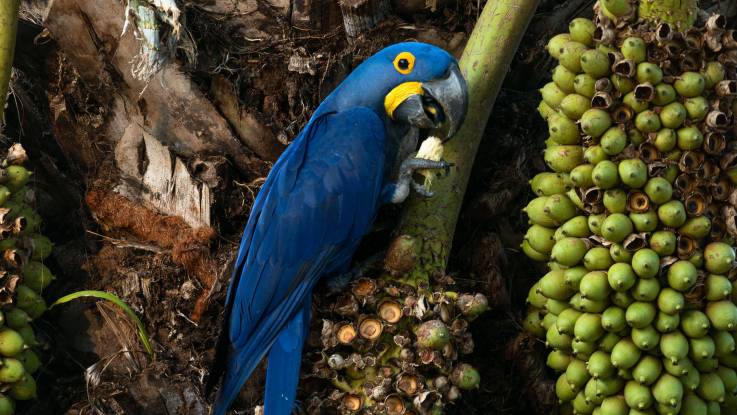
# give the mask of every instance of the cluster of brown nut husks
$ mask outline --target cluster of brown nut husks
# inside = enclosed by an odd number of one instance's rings
[[[23,165],[27,158],[21,145],[14,145],[3,159],[0,168],[0,252],[2,259],[0,270],[0,415],[14,414],[15,400],[28,400],[36,397],[36,386],[33,375],[42,365],[34,349],[38,345],[30,322],[45,312],[46,306],[41,294],[54,278],[43,262],[51,253],[52,243],[38,232],[42,221],[34,209],[35,200],[33,191],[25,187],[31,174]]]
[[[340,413],[383,414],[441,414],[445,405],[459,399],[462,390],[479,388],[480,375],[471,365],[459,362],[459,356],[472,353],[474,346],[469,329],[469,322],[488,309],[487,299],[482,295],[461,294],[445,290],[431,291],[426,285],[385,275],[378,278],[361,278],[355,281],[331,303],[331,309],[324,316],[321,338],[322,347],[320,358],[312,365],[312,375],[330,381],[335,388],[311,403],[323,412],[330,408]]]
[[[682,33],[673,26],[637,21],[629,1],[601,0],[596,7],[596,20],[576,19],[570,23],[570,32],[552,37],[547,51],[560,62],[553,72],[553,81],[543,88],[540,111],[550,125],[545,159],[552,172],[539,173],[530,183],[537,196],[526,209],[531,225],[522,246],[527,255],[538,261],[549,261],[549,272],[530,290],[525,328],[545,340],[550,350],[547,363],[558,375],[556,390],[562,414],[634,415],[639,414],[668,414],[705,415],[737,413],[737,269],[735,263],[737,185],[737,141],[735,119],[737,112],[737,31],[727,30],[724,16],[712,16]]]

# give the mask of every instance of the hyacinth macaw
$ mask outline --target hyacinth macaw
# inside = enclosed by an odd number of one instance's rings
[[[447,139],[459,128],[467,108],[466,85],[455,59],[442,49],[427,44],[412,42],[392,45],[382,50],[357,67],[319,106],[305,127],[274,165],[255,201],[243,234],[226,300],[224,322],[214,367],[210,376],[211,382],[222,378],[222,385],[213,408],[213,415],[224,415],[244,383],[268,352],[268,361],[264,409],[265,415],[289,415],[294,408],[303,344],[308,332],[313,288],[320,279],[345,274],[359,242],[369,229],[380,205],[404,201],[412,188],[427,196],[432,195],[412,180],[412,171],[422,168],[448,168],[447,163],[407,157],[416,149],[419,129],[440,129]]]

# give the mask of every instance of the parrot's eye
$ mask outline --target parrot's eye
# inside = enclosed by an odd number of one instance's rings
[[[414,67],[415,61],[415,56],[408,52],[402,52],[395,58],[394,62],[394,66],[396,70],[400,73],[404,75],[411,73]]]

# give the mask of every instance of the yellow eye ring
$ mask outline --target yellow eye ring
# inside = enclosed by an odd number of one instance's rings
[[[412,72],[415,64],[415,57],[412,53],[408,52],[402,52],[396,56],[393,63],[396,70],[403,75],[407,75]]]

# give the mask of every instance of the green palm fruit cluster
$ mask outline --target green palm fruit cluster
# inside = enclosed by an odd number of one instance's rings
[[[668,22],[653,24],[637,20],[635,1],[599,0],[595,20],[574,19],[569,32],[552,37],[546,49],[558,62],[551,81],[541,89],[542,99],[539,110],[550,127],[544,158],[551,171],[540,173],[530,181],[536,196],[525,209],[530,225],[521,248],[533,260],[547,262],[549,271],[529,290],[525,328],[546,342],[550,350],[546,363],[558,374],[555,386],[561,414],[623,415],[660,414],[710,415],[737,414],[737,270],[735,265],[737,186],[737,145],[734,119],[737,108],[737,34],[726,28],[724,16],[713,16],[684,32]],[[642,1],[639,12],[658,3]]]
[[[22,165],[26,160],[25,152],[20,145],[13,145],[0,166],[0,253],[3,263],[0,269],[0,415],[14,414],[15,401],[35,399],[36,395],[36,386],[34,375],[40,368],[42,364],[36,349],[38,345],[31,323],[45,312],[46,304],[42,296],[44,289],[54,280],[54,276],[44,264],[44,260],[50,255],[53,246],[50,240],[39,233],[41,219],[34,209],[35,199],[33,191],[26,186],[32,173]]]
[[[321,338],[322,348],[319,358],[312,363],[312,377],[328,380],[334,387],[326,396],[316,397],[315,413],[332,408],[341,414],[443,414],[445,406],[460,398],[462,391],[476,389],[480,384],[480,376],[475,368],[461,361],[461,357],[472,352],[474,347],[468,323],[488,309],[488,300],[481,294],[461,294],[445,290],[433,292],[388,275],[377,278],[362,277],[351,283],[351,287],[329,303],[332,310],[324,314]]]

